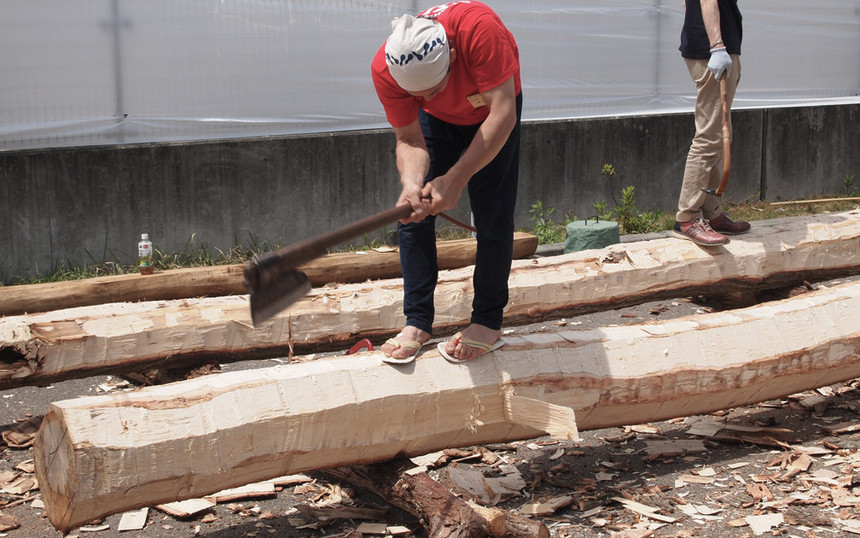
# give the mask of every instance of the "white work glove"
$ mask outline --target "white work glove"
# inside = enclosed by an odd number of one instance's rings
[[[732,62],[730,55],[727,52],[725,47],[719,47],[721,48],[714,49],[710,51],[710,59],[708,63],[708,67],[712,72],[716,79],[720,79],[724,71],[725,71],[727,75],[731,72]]]

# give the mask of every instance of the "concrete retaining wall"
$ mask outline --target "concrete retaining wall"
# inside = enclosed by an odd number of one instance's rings
[[[393,154],[394,135],[389,129],[314,135],[185,143],[15,151],[0,151],[0,278],[4,283],[54,270],[55,266],[115,262],[134,263],[139,234],[147,232],[158,250],[169,253],[204,246],[215,254],[239,244],[266,243],[271,246],[291,244],[385,210],[395,203],[399,190]],[[523,125],[521,174],[516,221],[519,229],[531,229],[530,208],[537,201],[556,209],[555,218],[569,213],[583,218],[594,213],[593,203],[603,200],[613,207],[612,191],[619,202],[622,187],[634,184],[637,209],[674,211],[693,126],[692,114],[532,122]],[[734,111],[733,176],[725,200],[759,199],[775,201],[819,194],[845,194],[844,177],[854,175],[860,184],[860,105]],[[468,202],[464,199],[450,215],[468,221]],[[611,181],[600,173],[604,163],[612,164],[618,175]],[[394,230],[393,226],[355,242],[362,243]]]

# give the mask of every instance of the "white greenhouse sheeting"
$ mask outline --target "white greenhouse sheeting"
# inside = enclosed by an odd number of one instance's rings
[[[352,0],[0,0],[0,149],[102,145],[309,133],[388,127],[371,83],[369,67],[373,54],[390,33],[390,19],[403,13],[416,13],[439,2]],[[518,40],[521,56],[525,120],[688,112],[693,108],[695,90],[678,51],[684,0],[581,1],[577,0],[486,0],[501,16]],[[812,2],[781,0],[740,1],[744,18],[743,73],[734,108],[756,108],[860,102],[860,0],[820,0]]]

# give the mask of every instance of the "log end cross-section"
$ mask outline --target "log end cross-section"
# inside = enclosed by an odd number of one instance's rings
[[[50,477],[46,482],[40,484],[40,492],[45,503],[54,506],[70,508],[74,506],[80,477],[75,460],[76,456],[75,447],[71,445],[70,435],[61,417],[54,412],[49,412],[45,417],[39,432],[39,457],[34,460],[39,476]],[[57,529],[70,530],[70,519],[75,516],[71,511],[65,510],[59,513],[54,514],[51,521]]]

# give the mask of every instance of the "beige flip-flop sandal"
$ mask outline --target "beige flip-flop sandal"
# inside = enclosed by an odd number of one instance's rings
[[[461,333],[459,332],[452,336],[452,340],[465,345],[483,350],[483,353],[472,359],[458,359],[449,354],[445,349],[446,342],[440,342],[437,346],[437,348],[440,353],[448,362],[455,363],[459,363],[470,362],[477,359],[486,354],[494,351],[502,347],[505,343],[501,338],[492,344],[488,344],[481,342],[463,338]]]
[[[386,344],[398,347],[396,349],[406,348],[415,350],[410,355],[404,358],[395,358],[387,355],[382,358],[383,362],[391,364],[407,364],[413,362],[423,346],[423,344],[417,341],[411,341],[399,342],[395,339],[403,334],[399,334],[394,337],[387,340],[385,343]]]

